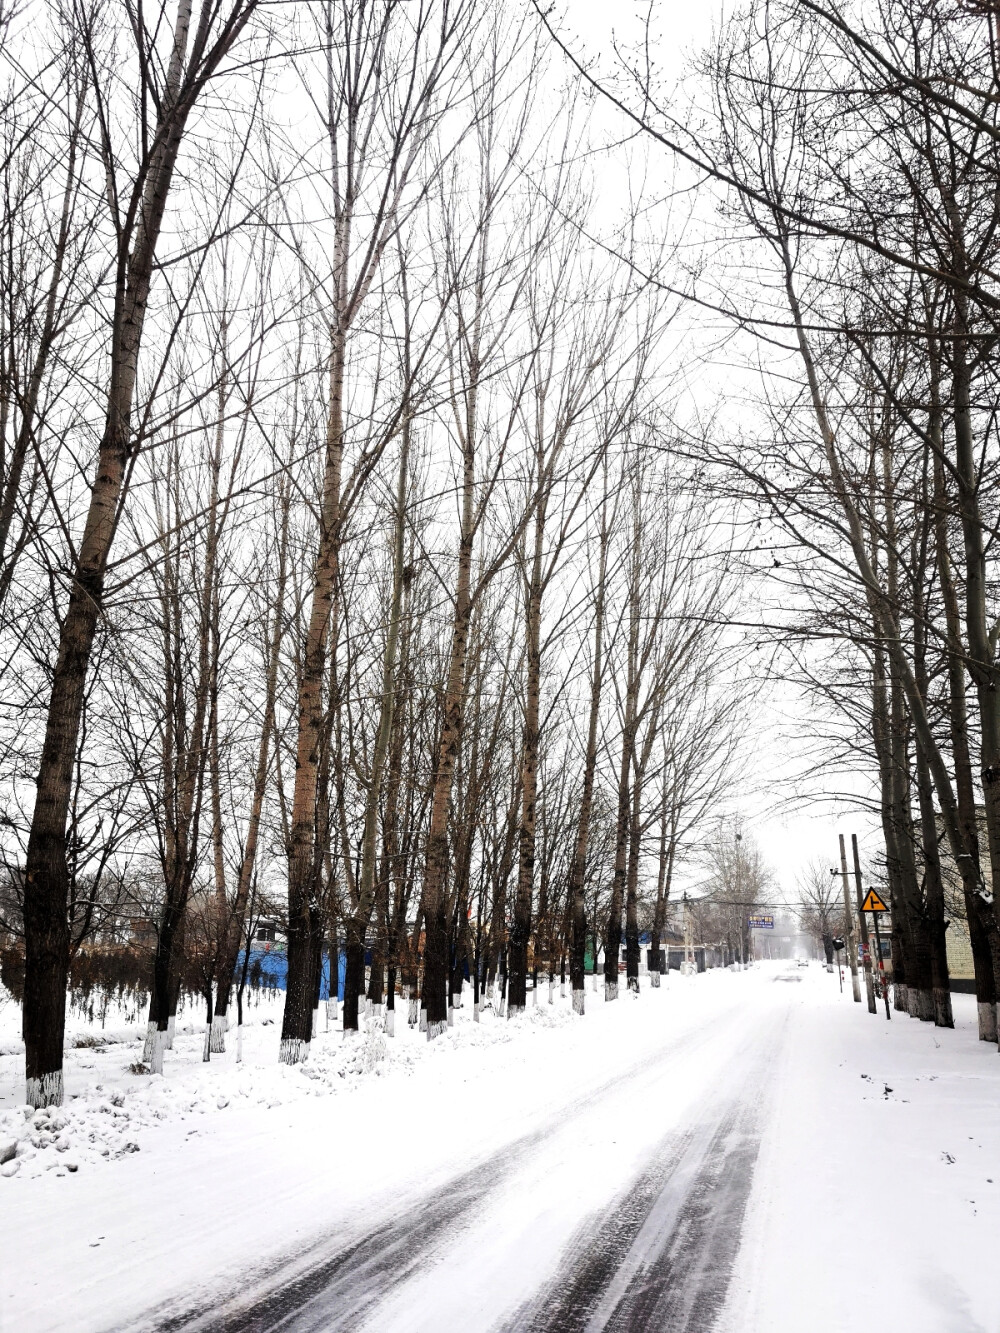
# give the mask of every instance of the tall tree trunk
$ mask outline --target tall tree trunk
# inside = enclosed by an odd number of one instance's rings
[[[895,848],[898,870],[898,900],[893,901],[893,937],[903,952],[905,971],[905,1007],[911,1015],[927,1020],[933,1019],[930,954],[919,890],[911,803],[910,734],[903,684],[898,669],[898,654],[888,656],[889,684],[889,744],[891,760],[890,772],[892,816],[896,831]],[[898,536],[891,442],[887,429],[881,439],[882,495],[885,517],[887,604],[885,613],[894,642],[901,648]],[[904,998],[900,987],[896,995],[897,1003]],[[914,685],[919,690],[919,682],[914,674]]]
[[[615,851],[612,889],[605,943],[605,1000],[615,1000],[618,995],[618,970],[622,931],[622,916],[625,894],[631,799],[629,778],[634,758],[639,684],[639,661],[641,550],[640,520],[637,507],[632,517],[634,525],[628,592],[629,603],[625,709],[622,729],[617,792],[617,810],[615,834]]]
[[[622,914],[624,902],[629,834],[630,794],[629,774],[631,750],[631,729],[628,721],[622,734],[619,770],[614,862],[612,888],[605,939],[605,956],[604,969],[606,1001],[617,999],[619,964],[622,933]]]
[[[462,511],[453,620],[441,733],[438,746],[427,841],[423,901],[425,936],[423,996],[429,1041],[447,1027],[448,939],[447,896],[445,890],[448,868],[448,819],[455,765],[462,739],[465,703],[467,652],[472,609],[471,584],[474,531],[474,490],[475,456],[471,442],[474,438],[474,420],[463,447]]]
[[[287,573],[290,503],[290,489],[285,485],[281,497],[281,517],[275,597],[272,609],[273,622],[267,650],[265,695],[246,837],[238,872],[235,900],[228,915],[216,979],[216,999],[212,1038],[212,1050],[224,1051],[228,1009],[254,877],[264,799],[266,793],[283,629],[283,612]]]
[[[311,908],[315,877],[315,852],[317,841],[317,801],[325,716],[323,693],[328,643],[338,590],[341,490],[343,459],[343,405],[346,341],[346,330],[338,323],[331,332],[330,387],[323,488],[316,559],[313,572],[311,600],[298,693],[298,728],[288,856],[287,977],[279,1060],[290,1065],[307,1059],[312,1030]],[[336,267],[339,279],[347,257],[338,251]],[[340,227],[335,242],[341,249],[346,243]],[[348,925],[348,968],[352,944]]]
[[[915,850],[915,837],[912,818],[909,729],[901,687],[890,674],[891,809],[896,835],[895,849],[898,869],[899,898],[892,902],[894,931],[899,928],[898,938],[903,950],[905,970],[905,1008],[910,1015],[929,1021],[933,1019],[933,1001],[931,984],[930,955],[920,899]]]
[[[522,735],[521,774],[521,817],[519,833],[518,877],[512,930],[509,945],[509,986],[508,1017],[523,1011],[526,1001],[526,983],[534,883],[538,762],[540,735],[542,562],[545,521],[545,508],[543,460],[539,453],[535,456],[538,472],[533,549],[525,590],[525,627],[526,645],[525,712]]]
[[[997,669],[994,643],[987,620],[987,576],[984,525],[979,504],[980,473],[976,455],[972,418],[968,335],[969,329],[968,300],[965,288],[957,284],[952,294],[955,320],[954,336],[950,341],[952,359],[955,474],[964,551],[966,629],[968,642],[967,666],[975,684],[980,716],[980,761],[993,891],[994,928],[1000,927],[1000,737],[1000,673]],[[951,233],[953,269],[958,277],[966,281],[973,280],[965,250],[964,225],[955,199],[945,198]]]
[[[609,540],[605,500],[602,506],[598,574],[594,604],[594,654],[589,707],[587,739],[581,797],[579,821],[568,892],[571,923],[570,968],[573,1012],[582,1016],[585,1008],[585,965],[587,926],[585,902],[585,884],[598,748],[598,730],[603,678],[603,656],[604,612],[608,548]]]
[[[61,624],[57,656],[53,672],[24,875],[25,981],[23,1012],[27,1103],[37,1107],[62,1103],[65,996],[69,962],[68,885],[66,831],[86,681],[96,630],[104,605],[105,575],[133,444],[131,425],[136,376],[157,243],[190,103],[179,101],[193,0],[180,0],[170,61],[147,174],[139,179],[135,228],[120,237],[105,423],[84,531],[78,547],[68,608]]]
[[[930,423],[935,493],[935,542],[939,582],[945,614],[948,690],[948,718],[955,779],[957,814],[962,851],[956,861],[962,884],[974,967],[980,1041],[997,1042],[997,987],[998,971],[996,919],[981,896],[982,879],[969,733],[965,678],[965,658],[958,597],[951,562],[948,523],[950,508],[946,485],[942,443],[937,347],[931,342],[932,419]]]
[[[945,933],[946,929],[944,895],[933,794],[933,784],[929,768],[921,747],[917,743],[915,750],[916,783],[920,814],[920,835],[924,882],[922,924],[929,956],[932,1008],[933,1020],[937,1026],[953,1027]],[[914,573],[914,668],[916,685],[924,699],[930,694],[926,660],[928,609],[923,591],[925,562],[921,559],[919,578]]]
[[[640,959],[638,917],[638,881],[641,846],[641,806],[642,784],[641,774],[636,771],[633,775],[631,812],[629,826],[628,863],[626,887],[626,969],[628,990],[635,994],[639,994],[639,967]]]
[[[188,725],[182,619],[183,611],[180,583],[181,555],[179,547],[164,561],[166,588],[163,596],[164,680],[167,725],[164,734],[164,896],[154,959],[154,977],[147,1038],[150,1072],[163,1073],[163,1051],[172,1047],[173,1029],[179,1000],[186,912],[200,853],[200,824],[205,775],[209,766],[211,700],[214,676],[212,620],[217,598],[219,523],[218,473],[213,469],[201,587],[198,599],[198,648],[194,678],[193,717]],[[174,460],[175,517],[181,513],[179,462]]]
[[[404,579],[405,519],[410,430],[408,417],[403,428],[397,487],[393,549],[392,588],[389,621],[383,660],[380,712],[365,801],[361,867],[357,900],[352,919],[347,922],[348,937],[363,940],[375,905],[379,804],[394,715],[395,686],[397,650],[402,612]],[[344,1032],[357,1028],[357,996],[348,996],[345,981]],[[381,973],[385,960],[373,956],[373,977],[377,967],[379,976],[378,989],[381,1004]],[[352,985],[358,978],[355,969],[350,972]]]
[[[657,890],[651,938],[650,984],[654,988],[660,987],[660,968],[659,961],[662,936],[665,928],[667,906],[669,902],[676,846],[675,815],[672,809],[669,818],[665,791],[663,810],[661,814],[661,831],[658,862]],[[668,825],[671,829],[668,838]]]

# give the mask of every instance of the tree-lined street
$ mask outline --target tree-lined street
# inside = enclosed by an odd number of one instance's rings
[[[984,1295],[993,1204],[1000,961],[1000,338],[1000,0],[654,0],[633,13],[588,0],[160,0],[0,0],[0,1181],[5,1297],[15,1329],[167,1329],[836,1330],[883,1306],[907,1333],[997,1333]]]
[[[3,1216],[5,1328],[59,1329],[68,1298],[79,1330],[401,1328],[440,1330],[460,1320],[481,1329],[539,1330],[653,1328],[844,1331],[855,1327],[855,1301],[878,1314],[894,1310],[917,1332],[991,1327],[990,1253],[1000,1216],[1000,1138],[992,1108],[1000,1091],[1000,1072],[977,1037],[972,999],[958,997],[954,1047],[943,1054],[931,1026],[890,1026],[839,992],[836,977],[815,962],[669,979],[658,994],[643,992],[641,1015],[609,1005],[587,1028],[573,1028],[568,998],[549,1021],[484,1028],[481,1041],[467,1013],[438,1056],[411,1063],[390,1054],[379,1076],[315,1084],[321,1094],[267,1106],[238,1098],[218,1112],[199,1086],[180,1115],[174,1110],[136,1133],[142,1150],[68,1178],[39,1180],[19,1221]],[[437,1099],[461,1099],[471,1083],[483,1092],[478,1116],[449,1123],[433,1109]],[[858,1274],[852,1302],[827,1298],[847,1267]],[[348,1143],[378,1142],[378,1151],[346,1154],[330,1143],[333,1124]],[[936,1246],[940,1227],[965,1237],[963,1246]],[[58,1198],[66,1225],[56,1234],[46,1221]],[[887,1228],[882,1210],[888,1197],[900,1203],[896,1224]],[[142,1204],[151,1189],[163,1202],[155,1218]],[[65,1276],[58,1293],[46,1277],[57,1261]],[[873,1261],[858,1265],[858,1244],[875,1246]],[[407,1134],[396,1129],[400,1104],[408,1107]]]

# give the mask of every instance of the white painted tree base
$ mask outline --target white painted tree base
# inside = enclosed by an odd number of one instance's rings
[[[407,1002],[408,1008],[407,1022],[410,1027],[417,1026],[419,1021],[419,1000],[415,997],[410,997]]]
[[[447,1015],[446,1026],[449,1027],[453,1026],[454,1020],[454,1013],[452,1004],[450,1002],[447,1007]]]
[[[169,1030],[161,1030],[157,1027],[154,1031],[151,1056],[149,1062],[150,1073],[162,1075],[164,1062],[164,1051],[168,1048]]]
[[[418,1029],[421,1032],[426,1032],[428,1028],[427,1019],[427,1012],[426,1007],[421,1006],[419,1014]]]
[[[605,998],[606,1002],[616,1000],[618,997],[618,986],[617,982],[605,982]]]
[[[293,1065],[304,1062],[308,1059],[310,1043],[301,1039],[283,1038],[280,1043],[279,1054],[279,1063]]]
[[[977,1002],[978,1023],[980,1040],[996,1043],[998,1039],[998,1030],[996,1006],[987,1002]]]
[[[61,1070],[51,1072],[41,1077],[33,1077],[26,1080],[26,1102],[28,1106],[36,1109],[52,1106],[62,1106],[64,1096],[64,1085],[63,1072]]]
[[[237,1063],[242,1063],[243,1057],[243,1026],[240,1022],[237,1026],[237,1050],[236,1057]]]
[[[312,1038],[314,1039],[319,1036],[319,1026],[320,1010],[318,1006],[313,1009],[312,1018]]]
[[[148,1022],[143,1053],[143,1061],[147,1066],[151,1065],[153,1054],[155,1034],[157,1030],[157,1026],[155,1022]]]
[[[572,995],[572,1010],[575,1015],[583,1016],[585,1012],[585,990],[582,988],[578,990],[574,989]]]
[[[385,1017],[385,1031],[387,1036],[394,1037],[395,1033],[395,1009],[387,1009]]]
[[[333,1023],[337,1020],[338,1014],[338,1003],[335,998],[331,998],[326,1001],[327,1023]]]
[[[172,1050],[176,1027],[176,1016],[169,1016],[166,1036],[166,1049]]]
[[[209,1062],[211,1053],[211,1024],[206,1024],[205,1029],[203,1045],[203,1054],[202,1058],[203,1062]]]
[[[474,1001],[473,1010],[473,1021],[477,1023],[480,1021],[480,1009],[481,1007],[479,1002]]]
[[[428,1023],[426,1028],[428,1041],[432,1040],[436,1037],[446,1032],[448,1026],[447,1022],[441,1021],[442,1022]]]
[[[210,1053],[220,1054],[225,1052],[225,1036],[228,1029],[228,1016],[215,1015],[212,1021],[210,1039]]]
[[[661,975],[659,971],[653,971],[649,973],[650,987],[652,988],[659,988],[661,984]]]

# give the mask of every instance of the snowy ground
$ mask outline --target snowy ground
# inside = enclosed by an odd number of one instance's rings
[[[1000,1058],[976,1038],[972,999],[956,996],[958,1029],[944,1033],[900,1016],[873,1018],[822,969],[773,964],[745,974],[710,973],[607,1005],[587,989],[588,1014],[581,1023],[558,998],[511,1024],[460,1010],[454,1030],[431,1044],[404,1026],[396,1039],[321,1034],[303,1068],[276,1066],[279,1008],[265,999],[250,1012],[242,1067],[231,1052],[203,1066],[200,1014],[187,1016],[161,1079],[128,1072],[141,1055],[141,1027],[109,1014],[104,1044],[72,1045],[67,1068],[68,1105],[54,1124],[25,1119],[14,1006],[0,1009],[0,1145],[18,1139],[17,1168],[0,1182],[0,1331],[177,1329],[360,1329],[436,1333],[448,1330],[688,1329],[702,1333],[836,1333],[891,1319],[913,1333],[1000,1333],[992,1266],[1000,1222]],[[71,1042],[98,1042],[101,1026],[70,1020]]]

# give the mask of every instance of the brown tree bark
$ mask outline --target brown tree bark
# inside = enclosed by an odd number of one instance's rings
[[[597,578],[594,597],[594,649],[588,718],[587,737],[581,795],[579,821],[568,890],[571,940],[570,945],[570,967],[573,1013],[583,1016],[585,1008],[585,961],[587,928],[585,897],[585,885],[598,749],[598,731],[603,680],[605,599],[609,537],[606,493],[601,513]]]
[[[110,334],[109,379],[105,423],[84,531],[77,550],[69,603],[61,624],[26,857],[24,905],[26,960],[23,1030],[26,1052],[27,1102],[32,1105],[62,1104],[62,1059],[69,938],[66,907],[68,891],[65,835],[87,671],[104,599],[105,575],[133,449],[131,422],[137,369],[155,256],[172,179],[188,117],[200,93],[256,9],[257,0],[234,0],[216,41],[210,41],[215,8],[204,5],[188,57],[193,0],[180,0],[170,57],[151,144],[137,174],[119,234],[114,315]]]
[[[265,692],[247,830],[237,874],[236,895],[227,916],[216,981],[216,999],[211,1042],[213,1051],[224,1052],[228,1009],[255,874],[261,822],[269,772],[282,637],[284,633],[284,604],[288,573],[290,490],[286,481],[280,491],[280,514],[275,591],[271,607],[272,625],[266,651]]]
[[[392,565],[392,587],[386,643],[383,658],[380,709],[365,800],[361,866],[357,902],[346,924],[349,948],[356,939],[363,941],[375,905],[378,826],[379,806],[394,717],[398,643],[401,623],[405,573],[404,555],[405,551],[406,497],[409,461],[410,423],[408,416],[404,420],[397,482]],[[373,954],[372,976],[378,971],[377,997],[374,989],[370,997],[373,1003],[381,1003],[381,971],[384,964],[384,940],[383,956],[376,960]],[[352,995],[349,1002],[345,981],[345,1032],[349,1030],[347,1015],[350,1010],[356,1027],[356,997]],[[381,890],[388,892],[387,884]]]
[[[976,811],[969,734],[965,673],[965,658],[958,596],[951,562],[948,518],[951,508],[947,492],[941,436],[938,363],[935,343],[931,339],[931,370],[932,418],[930,423],[935,497],[935,543],[938,579],[945,615],[948,691],[948,719],[955,779],[956,813],[962,850],[956,862],[961,879],[974,966],[980,1040],[997,1042],[997,934],[994,915],[982,897],[983,884],[979,850],[979,829]]]
[[[525,707],[522,737],[520,786],[521,794],[521,814],[518,845],[518,873],[513,922],[509,943],[509,982],[508,1017],[522,1012],[526,1003],[526,983],[534,882],[541,676],[541,634],[542,566],[547,494],[543,460],[539,453],[535,458],[538,470],[533,544],[525,591]]]
[[[427,841],[423,901],[426,946],[424,957],[423,1006],[426,1010],[428,1039],[435,1037],[447,1026],[448,926],[445,886],[448,870],[448,818],[455,765],[462,736],[465,704],[465,676],[472,607],[471,588],[473,545],[475,530],[474,488],[475,470],[475,395],[470,404],[471,429],[466,433],[462,454],[461,518],[453,618],[441,733],[438,744]]]

